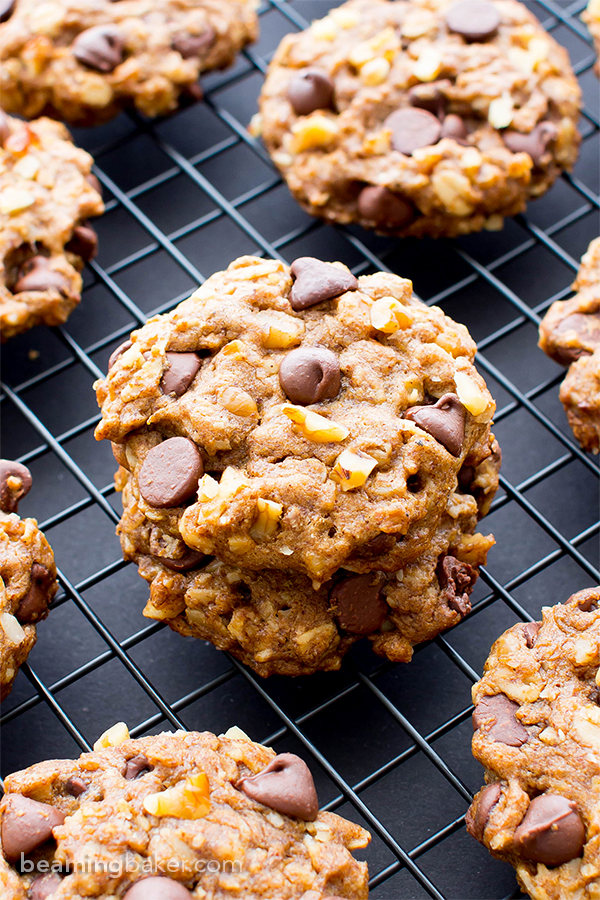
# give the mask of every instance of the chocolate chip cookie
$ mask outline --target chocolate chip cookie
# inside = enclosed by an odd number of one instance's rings
[[[563,169],[570,169],[576,159],[579,139],[576,127],[581,95],[566,53],[523,5],[515,0],[350,0],[304,31],[284,38],[271,64],[260,99],[260,115],[252,122],[296,199],[307,212],[331,222],[353,223],[397,236],[453,236],[483,229],[500,230],[504,218],[523,211],[528,200],[544,193]]]
[[[568,300],[553,303],[540,324],[539,345],[550,357],[569,368],[560,390],[560,398],[565,408],[570,426],[583,449],[598,454],[600,447],[600,237],[591,243],[582,259],[577,278],[573,285],[576,295]]]
[[[97,238],[87,219],[102,213],[104,208],[97,179],[91,174],[92,158],[87,152],[74,146],[64,125],[45,118],[28,123],[6,116],[0,109],[0,334],[2,341],[38,324],[57,325],[63,323],[80,301],[81,282],[80,269],[96,254]]]
[[[381,272],[357,278],[344,266],[303,257],[288,265],[245,256],[214,276],[170,314],[154,318],[112,354],[107,378],[95,384],[103,416],[95,436],[111,440],[120,467],[116,484],[123,492],[124,512],[119,531],[126,558],[134,559],[152,587],[146,614],[234,653],[262,673],[296,674],[339,667],[342,656],[359,635],[368,634],[377,651],[392,659],[410,660],[413,644],[437,634],[469,611],[468,595],[493,538],[472,533],[496,490],[500,455],[489,429],[495,404],[472,362],[476,348],[465,328],[414,298],[410,281]]]
[[[600,587],[574,593],[564,604],[543,608],[543,621],[513,626],[494,643],[481,680],[473,687],[474,715],[473,753],[485,768],[487,785],[477,794],[467,816],[467,829],[497,857],[514,865],[521,886],[535,900],[564,900],[569,897],[590,900],[598,895],[600,859],[596,825],[600,804],[598,758],[600,742],[599,674],[600,622]]]
[[[95,124],[110,119],[125,106],[134,106],[142,113],[153,118],[176,109],[181,95],[202,96],[196,80],[202,71],[229,66],[243,46],[257,37],[257,19],[254,0],[93,0],[17,0],[3,3],[0,30],[1,87],[4,107],[29,118],[45,113],[79,125]]]
[[[293,753],[278,753],[252,741],[237,727],[218,737],[210,733],[164,733],[132,741],[123,722],[106,731],[90,752],[75,760],[50,760],[6,778],[6,793],[0,806],[1,824],[0,886],[11,900],[41,899],[53,896],[62,900],[116,897],[126,900],[197,900],[208,896],[220,900],[235,896],[255,900],[367,900],[367,863],[355,861],[350,852],[368,845],[371,835],[358,825],[329,812],[320,812],[313,778],[307,764]]]
[[[20,666],[24,663],[36,641],[36,623],[47,616],[49,603],[57,592],[56,569],[51,548],[33,518],[20,519],[17,513],[19,500],[30,491],[32,480],[29,470],[21,464],[7,460],[0,461],[0,701],[9,694]]]
[[[589,0],[587,7],[582,14],[581,17],[586,24],[593,37],[597,55],[600,55],[600,4],[599,0]],[[600,60],[596,60],[595,69],[596,74],[600,76]]]

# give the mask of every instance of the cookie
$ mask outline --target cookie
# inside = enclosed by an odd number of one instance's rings
[[[557,301],[552,304],[541,323],[539,331],[539,346],[553,359],[569,368],[560,390],[560,398],[565,408],[570,426],[583,449],[598,454],[600,447],[600,237],[592,241],[582,260],[577,278],[573,285],[576,295],[565,301]]]
[[[467,829],[497,857],[514,865],[520,885],[535,900],[593,900],[598,894],[600,859],[596,825],[600,803],[598,771],[598,749],[600,737],[600,711],[599,707],[600,587],[574,593],[564,604],[544,608],[542,622],[514,625],[494,643],[481,680],[473,688],[474,757],[485,767],[487,784],[476,796],[467,815]]]
[[[213,277],[171,313],[154,318],[112,354],[107,378],[95,383],[102,416],[95,437],[111,440],[120,468],[116,486],[123,491],[124,512],[119,531],[126,558],[134,559],[151,585],[150,616],[230,650],[262,673],[298,674],[337,666],[356,636],[369,634],[377,651],[392,659],[410,659],[412,645],[457,622],[468,609],[468,595],[493,538],[473,534],[497,487],[500,455],[489,428],[495,404],[472,362],[476,348],[465,327],[415,299],[410,281],[381,272],[356,279],[345,266],[303,257],[288,265],[244,256]]]
[[[132,740],[124,724],[119,722],[96,742],[93,753],[83,753],[78,760],[47,760],[6,778],[6,793],[0,806],[3,853],[0,857],[0,884],[12,900],[40,899],[55,895],[62,900],[117,897],[126,900],[195,900],[209,896],[218,900],[234,896],[255,900],[344,900],[367,900],[367,864],[353,859],[351,851],[367,846],[371,836],[363,828],[334,814],[320,811],[313,778],[306,762],[290,752],[280,754],[249,739],[238,727],[225,734],[170,732]]]
[[[129,105],[147,116],[154,117],[176,110],[181,95],[202,96],[196,80],[202,72],[230,65],[239,51],[257,36],[258,26],[254,0],[123,0],[117,3],[106,0],[69,0],[18,0],[7,4],[0,28],[1,87],[4,107],[9,111],[31,118],[45,113],[78,125],[91,125],[106,121]]]
[[[581,95],[565,49],[559,46],[524,5],[514,0],[413,0],[401,3],[384,0],[351,0],[300,33],[286,36],[275,53],[260,98],[260,116],[252,123],[299,204],[309,213],[330,222],[353,223],[397,236],[454,236],[483,229],[500,230],[504,218],[523,211],[529,199],[544,194],[562,170],[571,168],[577,156],[579,137],[576,127]]]
[[[57,325],[63,323],[80,301],[82,280],[79,273],[83,265],[96,254],[97,238],[87,219],[102,213],[104,208],[97,179],[91,174],[92,158],[87,152],[74,146],[67,130],[63,125],[46,118],[28,123],[6,116],[0,109],[0,336],[3,341],[38,324]]]
[[[0,701],[10,693],[19,668],[26,660],[36,641],[36,623],[47,617],[49,604],[58,590],[53,552],[34,519],[20,519],[17,513],[19,500],[29,492],[32,481],[29,470],[21,464],[7,460],[0,460]]]
[[[589,0],[587,7],[582,14],[581,17],[586,24],[593,38],[597,54],[600,55],[600,4],[599,0]],[[597,75],[600,75],[600,60],[597,60],[594,68]]]

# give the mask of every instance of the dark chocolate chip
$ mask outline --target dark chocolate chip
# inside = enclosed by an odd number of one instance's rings
[[[478,577],[477,571],[470,565],[457,559],[450,555],[442,555],[438,561],[436,569],[439,584],[442,591],[441,599],[446,602],[449,608],[457,612],[463,617],[471,611],[471,604],[469,598]]]
[[[160,385],[161,389],[164,394],[174,393],[178,397],[186,392],[196,375],[201,365],[201,359],[195,352],[166,352],[166,360],[168,365],[163,374]]]
[[[483,842],[483,837],[491,811],[500,798],[502,792],[500,784],[497,782],[486,786],[480,791],[476,800],[475,813],[472,806],[467,815],[467,829],[471,835],[481,842]]]
[[[494,5],[486,0],[459,0],[446,11],[446,22],[449,30],[462,36],[468,42],[482,42],[487,41],[494,37],[498,30],[501,20],[499,12]]]
[[[307,821],[314,821],[318,814],[318,800],[312,774],[304,761],[294,754],[284,753],[276,756],[267,767],[256,775],[240,779],[235,786],[252,799],[288,816],[297,817]]]
[[[443,119],[445,114],[447,103],[445,95],[445,90],[452,85],[449,80],[444,79],[437,81],[417,84],[410,88],[408,92],[408,99],[411,106],[427,110],[439,119]]]
[[[522,629],[526,644],[529,649],[533,648],[539,631],[541,627],[542,623],[537,621],[525,624]]]
[[[175,507],[181,505],[195,493],[198,487],[198,481],[203,473],[203,466],[200,454],[194,442],[184,437],[175,437],[166,440],[155,446],[149,451],[139,471],[138,482],[140,493],[149,505],[155,507]]]
[[[65,789],[67,793],[74,797],[78,797],[86,791],[88,786],[84,780],[78,776],[71,776],[65,784]]]
[[[12,14],[15,8],[16,4],[16,0],[0,0],[0,23],[4,22],[8,20]]]
[[[99,72],[106,73],[112,72],[124,59],[124,36],[116,26],[109,24],[104,24],[91,27],[80,33],[73,43],[73,53],[76,59],[84,65]]]
[[[4,799],[1,828],[2,847],[6,858],[9,862],[17,860],[22,853],[27,854],[34,850],[52,836],[52,828],[63,823],[65,816],[56,808],[29,798],[19,794],[7,794]]]
[[[507,147],[514,153],[521,152],[525,152],[529,154],[534,165],[539,167],[545,154],[548,143],[556,138],[558,133],[557,127],[552,122],[544,121],[535,126],[531,132],[525,133],[509,130],[504,131],[502,136]]]
[[[27,467],[19,463],[10,460],[0,459],[0,509],[7,513],[16,513],[18,509],[18,503],[30,490],[32,483],[31,473]]]
[[[413,107],[404,107],[393,112],[385,119],[384,126],[392,131],[391,141],[393,149],[398,151],[408,156],[416,149],[436,144],[440,139],[442,128],[440,121],[436,116],[424,109]]]
[[[410,225],[417,215],[414,207],[408,200],[393,192],[384,186],[366,186],[360,193],[358,199],[358,209],[361,216],[365,219],[379,227],[399,230]]]
[[[457,478],[459,487],[464,492],[469,492],[475,476],[475,468],[470,465],[464,464],[459,471]]]
[[[324,348],[312,347],[294,349],[284,357],[279,370],[279,379],[281,387],[288,398],[292,403],[306,405],[336,397],[340,389],[340,367],[337,355]]]
[[[10,134],[10,129],[7,114],[0,108],[0,146],[2,146]]]
[[[600,599],[600,588],[591,588],[577,593],[574,597],[578,598],[577,606],[581,611],[588,612],[597,610]]]
[[[585,842],[585,828],[575,802],[557,794],[545,793],[532,800],[525,816],[514,834],[514,849],[525,858],[551,866],[560,865],[580,856]]]
[[[199,57],[206,53],[214,43],[216,38],[216,32],[211,26],[207,26],[201,34],[193,34],[182,31],[177,33],[173,36],[171,44],[174,49],[179,52],[184,59],[195,57]]]
[[[126,340],[113,351],[109,358],[107,368],[108,372],[112,368],[120,356],[124,354],[132,345],[132,340]]]
[[[443,119],[441,131],[441,137],[455,139],[456,141],[463,142],[467,134],[467,129],[463,119],[459,116],[455,114],[449,114]]]
[[[600,346],[600,310],[589,313],[574,313],[566,317],[557,324],[553,331],[553,336],[557,337],[573,331],[579,342],[571,346],[559,346],[552,355],[566,366],[583,356],[591,354],[596,346]]]
[[[500,693],[496,695],[483,697],[477,704],[473,713],[473,726],[475,730],[482,728],[486,731],[487,736],[490,740],[514,747],[519,747],[528,741],[528,733],[521,723],[517,721],[515,714],[519,708],[518,704],[512,701],[504,694]]]
[[[349,271],[311,257],[302,257],[295,260],[291,266],[291,271],[294,281],[289,297],[291,305],[294,310],[303,310],[319,303],[339,296],[347,291],[355,291],[358,287],[358,279]]]
[[[48,259],[44,256],[38,255],[28,260],[20,269],[18,278],[12,290],[14,294],[30,291],[35,292],[42,292],[55,290],[63,294],[68,294],[69,288],[69,282],[65,275],[50,268]]]
[[[176,572],[186,572],[198,566],[209,558],[204,554],[189,548],[181,557],[177,559],[161,557],[154,557],[167,568]]]
[[[377,631],[383,623],[388,612],[387,603],[381,598],[381,587],[370,573],[360,575],[351,575],[336,583],[331,590],[329,596],[331,607],[342,628],[350,633],[364,635]]]
[[[293,78],[288,87],[287,97],[296,115],[307,115],[316,110],[330,108],[333,100],[334,84],[328,74],[317,69],[307,69]]]
[[[456,394],[446,393],[435,404],[411,407],[405,412],[404,417],[413,421],[423,430],[444,446],[453,456],[460,456],[464,442],[466,410]]]
[[[98,192],[102,198],[103,190],[102,186],[96,175],[90,172],[85,178],[88,184]]]
[[[56,873],[39,875],[34,879],[29,888],[29,900],[50,900],[55,891],[57,891],[62,882],[62,878]]]
[[[169,878],[162,876],[151,876],[138,881],[124,893],[123,900],[191,900],[192,895],[181,883]]]
[[[96,256],[98,245],[98,239],[95,230],[87,223],[83,223],[74,228],[72,236],[68,243],[64,246],[66,250],[79,256],[87,263]]]
[[[38,563],[33,563],[30,575],[30,588],[22,599],[15,615],[21,624],[36,622],[47,611],[49,600],[49,590],[54,582],[54,577],[46,567]]]
[[[123,776],[126,780],[134,780],[144,774],[153,770],[154,766],[152,766],[146,756],[142,754],[139,754],[126,761]]]

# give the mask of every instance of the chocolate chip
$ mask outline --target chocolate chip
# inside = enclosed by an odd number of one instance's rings
[[[518,704],[512,701],[504,694],[500,693],[496,695],[483,697],[477,704],[473,713],[473,726],[475,730],[483,728],[490,740],[514,747],[519,747],[528,741],[528,733],[521,723],[517,721],[515,714],[519,708]]]
[[[479,793],[476,799],[475,813],[472,812],[474,804],[472,805],[467,814],[466,821],[468,832],[479,841],[483,843],[483,837],[491,811],[500,798],[502,791],[499,783],[494,783],[484,787]]]
[[[22,599],[15,615],[21,624],[36,622],[47,610],[49,601],[49,590],[54,581],[54,577],[46,567],[38,563],[33,563],[30,575],[30,588]]]
[[[457,612],[463,617],[471,611],[471,604],[469,598],[478,577],[477,571],[470,565],[461,561],[450,555],[442,555],[438,561],[436,569],[439,585],[442,590],[441,599],[446,602],[449,608]]]
[[[179,882],[163,876],[151,876],[138,881],[124,893],[123,900],[191,900],[192,894]]]
[[[194,442],[184,437],[175,437],[166,440],[155,446],[149,451],[139,471],[138,482],[140,493],[149,505],[155,507],[172,507],[179,506],[193,495],[198,487],[198,481],[203,473],[203,466],[200,454]]]
[[[79,256],[87,263],[97,255],[98,239],[95,231],[88,223],[84,223],[75,227],[71,238],[65,246],[66,250]]]
[[[112,368],[120,356],[124,354],[132,345],[132,340],[127,340],[117,347],[110,356],[108,361],[107,370],[108,372]]]
[[[449,114],[443,119],[441,131],[441,138],[453,138],[458,142],[463,142],[467,134],[467,128],[462,118],[455,114]]]
[[[537,636],[542,624],[541,622],[531,622],[524,625],[522,630],[525,640],[527,648],[531,649],[534,646]]]
[[[582,356],[591,354],[595,346],[600,345],[600,310],[589,313],[574,313],[560,321],[553,330],[553,336],[557,337],[573,331],[578,338],[578,343],[571,346],[558,346],[552,355],[564,365],[568,365]]]
[[[201,56],[208,51],[215,41],[216,37],[216,32],[211,26],[207,26],[201,34],[192,34],[188,32],[181,31],[173,35],[171,45],[173,49],[179,52],[184,59]]]
[[[32,483],[31,473],[27,467],[19,463],[10,460],[0,459],[0,509],[7,513],[16,513],[18,509],[18,503],[30,490]]]
[[[436,116],[424,109],[412,107],[404,107],[393,112],[385,119],[384,126],[392,131],[391,141],[393,149],[398,151],[409,157],[416,149],[436,144],[440,139],[442,127],[440,121]]]
[[[167,568],[176,572],[186,572],[198,566],[209,558],[204,554],[189,548],[181,557],[177,559],[161,557],[154,557]]]
[[[76,59],[84,65],[99,72],[106,73],[112,72],[124,59],[124,38],[121,32],[115,25],[105,24],[91,27],[80,33],[73,43],[73,53]]]
[[[28,291],[37,292],[42,292],[54,290],[66,295],[69,290],[69,282],[65,275],[50,268],[48,259],[41,255],[36,255],[29,260],[21,267],[18,278],[12,290],[14,294]]]
[[[552,122],[544,121],[535,126],[531,132],[525,133],[509,130],[504,131],[502,136],[507,147],[514,153],[521,152],[525,152],[529,154],[535,167],[539,166],[545,154],[548,143],[556,138],[558,134],[558,129]]]
[[[589,612],[597,610],[600,599],[600,588],[591,588],[579,592],[570,599],[577,598],[577,605],[580,610],[585,612]]]
[[[469,492],[475,476],[475,468],[470,465],[464,464],[459,471],[457,478],[459,487],[464,492]]]
[[[303,310],[319,303],[339,296],[347,291],[358,290],[358,279],[349,271],[311,257],[302,257],[295,260],[291,266],[291,273],[295,280],[289,296],[291,306],[295,310]]]
[[[58,874],[52,873],[53,874],[38,875],[31,884],[29,890],[29,900],[50,900],[55,891],[61,886],[62,880]]]
[[[0,0],[0,23],[4,22],[8,20],[12,14],[15,8],[16,4],[16,0]]]
[[[287,97],[296,115],[307,115],[316,110],[330,108],[332,104],[334,88],[333,82],[327,73],[317,69],[307,69],[293,78],[288,87]]]
[[[404,417],[410,419],[439,442],[454,456],[460,456],[464,442],[466,410],[456,394],[446,393],[433,405],[411,407],[405,412]]]
[[[560,865],[580,856],[585,842],[585,828],[575,802],[557,794],[545,793],[533,799],[523,820],[514,833],[514,849],[525,858],[551,866]]]
[[[0,108],[0,146],[3,145],[6,140],[10,134],[10,129],[9,124],[8,117],[4,111]]]
[[[439,119],[444,119],[447,102],[445,95],[445,90],[451,86],[451,82],[446,79],[437,81],[417,84],[410,88],[408,92],[408,99],[411,106],[427,110]]]
[[[342,628],[350,633],[364,635],[377,631],[383,623],[388,612],[387,605],[381,596],[381,587],[377,582],[372,574],[351,575],[336,583],[331,590],[329,596],[331,607]]]
[[[367,186],[360,192],[357,203],[359,212],[363,218],[382,228],[399,230],[408,226],[416,217],[416,211],[414,207],[408,200],[393,192],[384,186]]]
[[[501,21],[500,14],[493,4],[484,0],[459,0],[446,11],[446,23],[449,30],[462,36],[468,42],[482,42],[487,41],[494,37],[498,30]]]
[[[90,172],[85,178],[86,182],[95,190],[99,193],[102,198],[103,189],[101,184],[97,176]]]
[[[279,379],[281,387],[288,398],[292,403],[306,405],[336,397],[340,389],[340,369],[338,357],[332,352],[324,348],[314,347],[294,349],[284,357],[279,370]]]
[[[21,854],[28,854],[47,840],[52,836],[52,828],[63,823],[65,816],[57,809],[49,805],[34,800],[19,794],[7,794],[4,799],[1,829],[2,846],[6,859],[10,862],[17,860]]]
[[[276,756],[267,767],[256,775],[240,779],[235,786],[250,798],[288,816],[297,817],[307,821],[314,821],[318,814],[318,800],[312,774],[304,761],[294,754],[284,753]]]
[[[201,365],[201,359],[195,352],[166,352],[166,360],[168,365],[163,374],[160,384],[161,389],[164,394],[174,393],[178,397],[186,392],[196,375]]]
[[[134,780],[144,774],[153,770],[155,768],[150,763],[146,756],[142,754],[139,754],[126,761],[123,776],[126,780]]]
[[[65,789],[67,793],[74,797],[78,797],[86,791],[88,786],[84,780],[78,776],[71,776],[65,784]]]

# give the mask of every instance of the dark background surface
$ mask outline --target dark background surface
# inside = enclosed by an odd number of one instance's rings
[[[581,155],[574,172],[499,233],[485,233],[454,241],[393,241],[354,228],[337,230],[312,220],[296,206],[259,145],[244,130],[254,112],[264,69],[283,34],[327,12],[327,0],[272,0],[261,8],[262,37],[229,71],[205,77],[206,101],[153,124],[124,115],[109,125],[75,133],[76,140],[95,155],[108,210],[95,224],[101,241],[98,258],[86,271],[83,301],[62,329],[36,328],[3,348],[2,455],[27,463],[35,483],[19,512],[37,517],[55,551],[63,585],[50,617],[38,630],[39,640],[2,711],[3,774],[50,757],[74,756],[116,720],[125,720],[135,736],[177,727],[221,732],[236,723],[258,741],[305,756],[315,776],[322,804],[370,827],[374,838],[367,852],[375,900],[407,900],[424,897],[483,900],[519,896],[512,868],[492,859],[463,829],[468,795],[482,786],[483,772],[470,755],[470,692],[494,639],[510,625],[598,581],[598,466],[573,443],[557,393],[562,371],[537,348],[537,322],[553,300],[567,297],[581,256],[599,231],[598,83],[591,69],[594,58],[588,34],[578,18],[584,3],[530,2],[529,6],[569,51],[585,94]],[[498,404],[495,431],[504,451],[501,490],[482,529],[498,539],[473,595],[474,611],[458,628],[418,649],[410,666],[383,663],[362,644],[353,649],[340,672],[295,680],[261,680],[209,645],[182,637],[140,615],[148,593],[134,566],[123,564],[114,531],[121,503],[111,484],[115,466],[109,444],[94,442],[93,429],[99,418],[91,383],[105,370],[109,353],[147,316],[173,307],[201,281],[242,253],[274,254],[291,261],[302,254],[342,260],[359,274],[381,266],[413,279],[417,294],[468,326],[480,347],[479,365]]]

